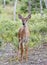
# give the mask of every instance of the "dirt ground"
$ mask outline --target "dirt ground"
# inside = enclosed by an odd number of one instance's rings
[[[4,50],[0,50],[0,65],[47,65],[47,46],[46,45],[43,45],[36,47],[32,49],[29,49],[29,53],[28,57],[29,59],[26,63],[25,60],[21,63],[17,60],[17,53],[15,51],[11,50],[10,51],[10,52]],[[8,45],[8,47],[9,47],[9,46]],[[7,50],[7,49],[6,48],[6,50]]]

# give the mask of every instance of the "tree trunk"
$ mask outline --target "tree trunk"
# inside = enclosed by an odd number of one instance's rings
[[[14,22],[16,19],[16,12],[17,0],[16,0],[14,4]]]
[[[31,3],[32,5],[31,0],[29,0],[28,3],[28,12],[31,13]]]
[[[47,8],[47,0],[44,0],[46,8]]]
[[[40,12],[42,16],[43,14],[43,9],[42,4],[42,0],[40,0]]]
[[[4,9],[6,5],[6,0],[4,0],[4,7],[3,5]]]

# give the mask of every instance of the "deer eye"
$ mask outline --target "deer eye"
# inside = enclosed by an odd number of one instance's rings
[[[24,22],[24,19],[22,19],[22,22]]]
[[[27,19],[26,17],[26,21],[27,23]]]

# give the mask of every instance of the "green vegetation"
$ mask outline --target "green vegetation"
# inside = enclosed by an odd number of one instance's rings
[[[0,41],[3,42],[10,42],[14,44],[15,45],[19,44],[18,43],[17,32],[18,34],[19,27],[21,27],[21,21],[20,23],[19,19],[15,22],[16,21],[12,21],[7,19],[1,19],[0,22]],[[31,35],[30,38],[30,46],[34,45],[35,44],[36,44],[41,41],[41,37],[44,35],[41,35],[41,31],[43,33],[44,31],[46,35],[47,31],[47,18],[45,14],[42,18],[40,14],[35,14],[34,16],[33,14],[29,22],[28,23]],[[47,42],[47,37],[46,40]]]
[[[26,0],[18,0],[17,8],[17,12],[21,11],[19,12],[23,13],[27,13],[28,11],[28,2],[31,1],[31,12],[34,13],[39,13],[40,11],[40,0],[28,0],[30,1]],[[13,6],[15,1],[16,0],[6,0],[6,5],[8,5]],[[45,5],[44,0],[42,0],[43,11],[44,9],[45,11]],[[3,0],[0,0],[0,4],[3,4]]]
[[[19,19],[18,16],[16,17],[16,21],[13,20],[13,6],[9,5],[11,0],[7,0],[7,4],[5,10],[2,5],[4,3],[0,4],[0,47],[2,43],[4,42],[4,43],[6,42],[6,43],[9,42],[10,43],[10,42],[13,43],[17,47],[18,44],[18,37],[17,37],[17,34],[19,29],[22,26],[21,21]],[[43,10],[44,11],[44,15],[42,16],[40,14],[38,10],[38,14],[37,13],[34,14],[34,11],[37,12],[34,10],[35,6],[32,5],[32,7],[33,8],[32,11],[33,13],[31,19],[29,20],[28,25],[29,26],[30,32],[32,34],[30,35],[30,43],[29,43],[29,46],[34,46],[41,42],[42,38],[44,38],[44,41],[47,41],[47,10],[45,9],[45,6],[43,1],[43,7],[44,7],[44,10]],[[18,15],[18,13],[21,13],[24,16],[26,17],[27,14],[27,5],[28,5],[28,3],[27,0],[25,0],[25,1],[24,0],[19,0],[18,4],[19,3],[17,7],[17,15]],[[39,7],[39,1],[37,0],[37,2],[36,3],[38,4],[38,7]],[[23,1],[24,1],[24,4],[23,5],[20,5],[21,3],[23,3]],[[26,15],[24,13],[26,13]],[[44,35],[44,33],[46,34]],[[1,0],[0,1],[1,1]],[[14,2],[14,1],[13,1]],[[0,3],[1,3],[1,2]],[[38,2],[38,3],[37,2]],[[20,6],[19,5],[20,5]]]

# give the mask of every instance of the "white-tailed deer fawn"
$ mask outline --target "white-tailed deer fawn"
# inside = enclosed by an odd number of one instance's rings
[[[30,14],[25,18],[23,18],[20,14],[18,15],[19,17],[22,21],[23,26],[19,29],[18,36],[19,42],[18,51],[19,49],[18,53],[18,55],[21,50],[21,60],[23,60],[24,48],[24,44],[25,46],[25,59],[28,60],[28,43],[30,35],[30,34],[27,23],[28,19],[32,18],[31,17],[31,14]]]

